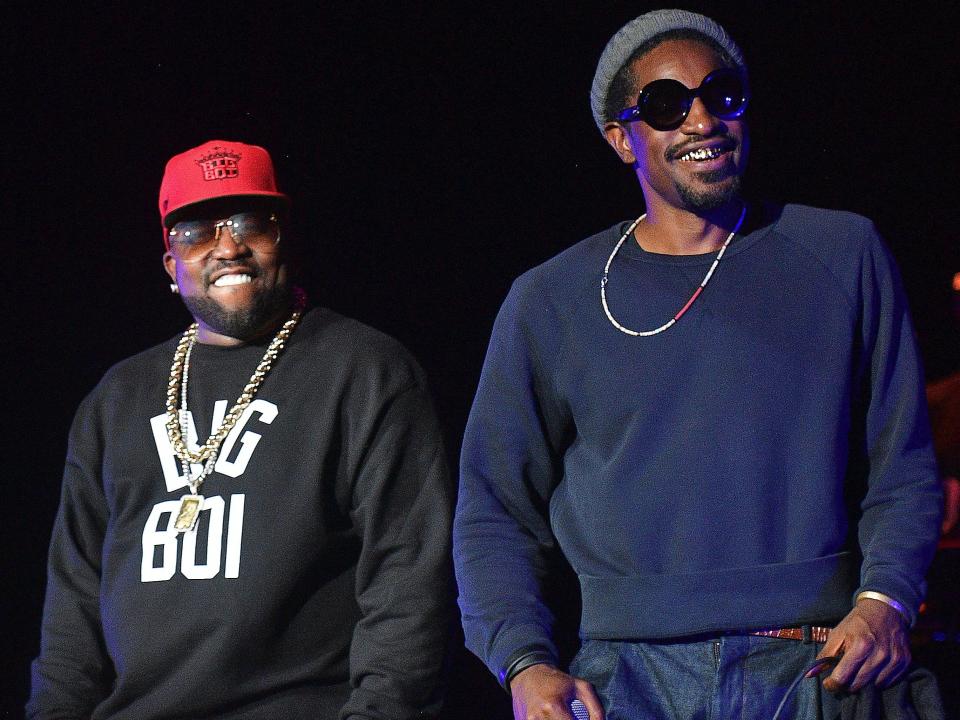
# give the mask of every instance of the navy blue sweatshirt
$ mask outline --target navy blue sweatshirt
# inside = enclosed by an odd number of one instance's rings
[[[942,498],[931,448],[918,358],[903,291],[891,258],[869,220],[847,213],[789,206],[769,209],[751,232],[735,239],[705,291],[676,325],[653,338],[630,337],[611,326],[600,305],[601,270],[627,223],[596,234],[518,278],[497,317],[462,449],[460,494],[454,532],[455,559],[467,645],[497,674],[519,652],[536,647],[555,657],[551,612],[540,597],[546,552],[557,543],[580,579],[583,604],[581,634],[585,638],[648,639],[836,621],[850,610],[855,591],[885,592],[915,614],[925,591],[923,577],[935,547]],[[660,326],[685,304],[716,255],[665,256],[645,252],[631,237],[613,261],[607,292],[612,315],[628,329],[646,330]]]

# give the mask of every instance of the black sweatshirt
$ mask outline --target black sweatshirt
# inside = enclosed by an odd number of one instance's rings
[[[307,313],[237,426],[223,442],[215,472],[203,483],[204,507],[196,534],[176,534],[171,527],[180,496],[189,492],[165,433],[165,392],[177,337],[115,366],[80,406],[71,433],[60,507],[52,537],[40,657],[34,662],[29,718],[351,718],[400,719],[435,713],[450,611],[449,540],[451,497],[441,440],[421,369],[400,345],[388,337],[325,309]],[[197,344],[190,359],[188,407],[202,443],[235,400],[265,351],[261,344],[229,348]]]

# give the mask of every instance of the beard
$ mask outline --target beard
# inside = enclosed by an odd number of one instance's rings
[[[737,174],[733,174],[726,168],[721,168],[717,170],[698,174],[697,179],[704,185],[695,187],[675,180],[675,187],[680,198],[689,209],[696,211],[707,211],[719,208],[739,197],[741,188],[741,177]]]
[[[687,209],[697,212],[715,210],[739,198],[741,190],[741,177],[749,146],[746,135],[739,136],[729,132],[724,132],[711,136],[692,136],[666,150],[664,156],[668,163],[677,162],[692,144],[710,140],[719,141],[729,153],[721,167],[711,170],[694,171],[692,182],[685,173],[682,178],[674,175],[672,180],[676,193]],[[735,160],[735,154],[739,150],[739,157]]]
[[[287,283],[277,284],[257,295],[250,306],[242,310],[228,311],[216,301],[206,296],[182,296],[183,301],[191,315],[219,334],[245,341],[256,338],[271,328],[267,327],[290,308],[292,301],[292,287]]]

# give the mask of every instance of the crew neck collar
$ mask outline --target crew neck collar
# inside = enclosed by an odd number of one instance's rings
[[[779,210],[768,206],[761,206],[749,211],[747,231],[735,234],[724,255],[725,260],[748,249],[772,231],[779,217]],[[717,249],[707,253],[688,255],[676,255],[652,252],[643,249],[633,236],[624,242],[620,252],[622,256],[631,260],[663,265],[694,266],[708,265],[716,259]],[[616,226],[617,240],[621,237],[632,221],[625,221]]]

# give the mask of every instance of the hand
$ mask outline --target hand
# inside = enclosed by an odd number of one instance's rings
[[[515,720],[575,720],[570,708],[570,703],[577,697],[588,710],[590,720],[604,720],[603,709],[590,683],[571,676],[549,665],[537,664],[523,670],[510,681],[510,688],[513,699],[513,711]]]
[[[854,608],[830,633],[818,657],[823,657],[842,654],[842,658],[823,683],[824,688],[832,692],[843,690],[856,692],[871,683],[883,688],[895,681],[908,666],[911,658],[906,624],[902,616],[894,608],[879,600],[864,598],[859,601]],[[811,671],[811,675],[819,674],[825,667]]]

